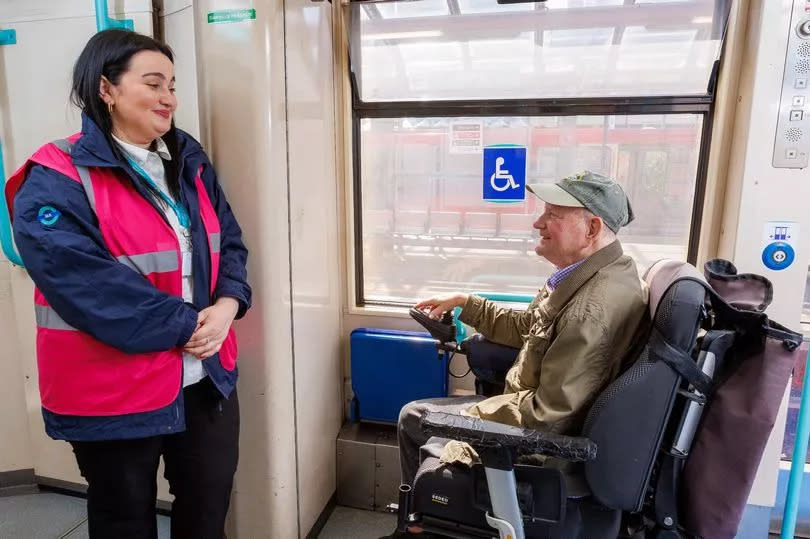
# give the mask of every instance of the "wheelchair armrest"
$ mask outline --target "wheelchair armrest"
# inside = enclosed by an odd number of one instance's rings
[[[476,334],[464,340],[460,345],[460,352],[468,356],[468,360],[476,359],[478,363],[493,363],[511,365],[515,361],[520,350],[512,347],[495,343],[485,339],[481,334]]]
[[[429,435],[458,440],[469,444],[480,453],[482,449],[495,448],[499,447],[514,450],[517,455],[538,454],[559,458],[570,461],[588,461],[596,458],[597,444],[588,438],[568,436],[508,425],[474,417],[440,412],[429,412],[421,418],[422,431]]]

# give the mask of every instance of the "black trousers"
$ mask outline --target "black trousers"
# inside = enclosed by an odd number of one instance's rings
[[[184,389],[186,432],[138,439],[85,442],[71,442],[81,473],[88,483],[87,499],[89,535],[91,539],[157,539],[156,506],[157,487],[156,480],[160,456],[164,458],[166,479],[174,496],[171,518],[171,535],[173,539],[222,539],[238,457],[239,409],[236,391],[225,401],[220,396],[208,378]]]

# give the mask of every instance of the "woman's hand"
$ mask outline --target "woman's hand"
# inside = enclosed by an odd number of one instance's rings
[[[422,301],[416,304],[414,308],[421,310],[430,309],[428,316],[433,319],[439,319],[443,313],[457,307],[463,306],[466,302],[468,298],[468,294],[457,294],[445,295],[433,297]]]
[[[228,297],[224,297],[217,300],[215,304],[200,311],[198,318],[198,327],[184,347],[184,352],[192,354],[202,360],[210,357],[219,351],[226,337],[239,308],[238,300]]]

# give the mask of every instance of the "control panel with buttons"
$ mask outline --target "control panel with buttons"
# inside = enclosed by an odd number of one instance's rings
[[[789,268],[796,258],[796,254],[795,249],[798,244],[799,225],[797,222],[783,221],[773,221],[765,223],[765,227],[761,257],[762,263],[769,269],[775,271],[780,271]]]
[[[794,0],[782,82],[782,87],[772,163],[775,168],[807,168],[810,155],[810,120],[808,116],[810,106],[810,89],[808,85],[810,78],[810,0]]]

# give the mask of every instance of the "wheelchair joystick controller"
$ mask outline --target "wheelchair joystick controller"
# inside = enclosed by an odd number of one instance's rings
[[[438,341],[437,346],[440,349],[452,352],[456,351],[457,347],[456,337],[457,331],[456,325],[453,321],[453,317],[451,311],[445,312],[439,321],[431,318],[424,312],[414,308],[409,309],[410,316],[426,329],[430,334],[432,338]]]

